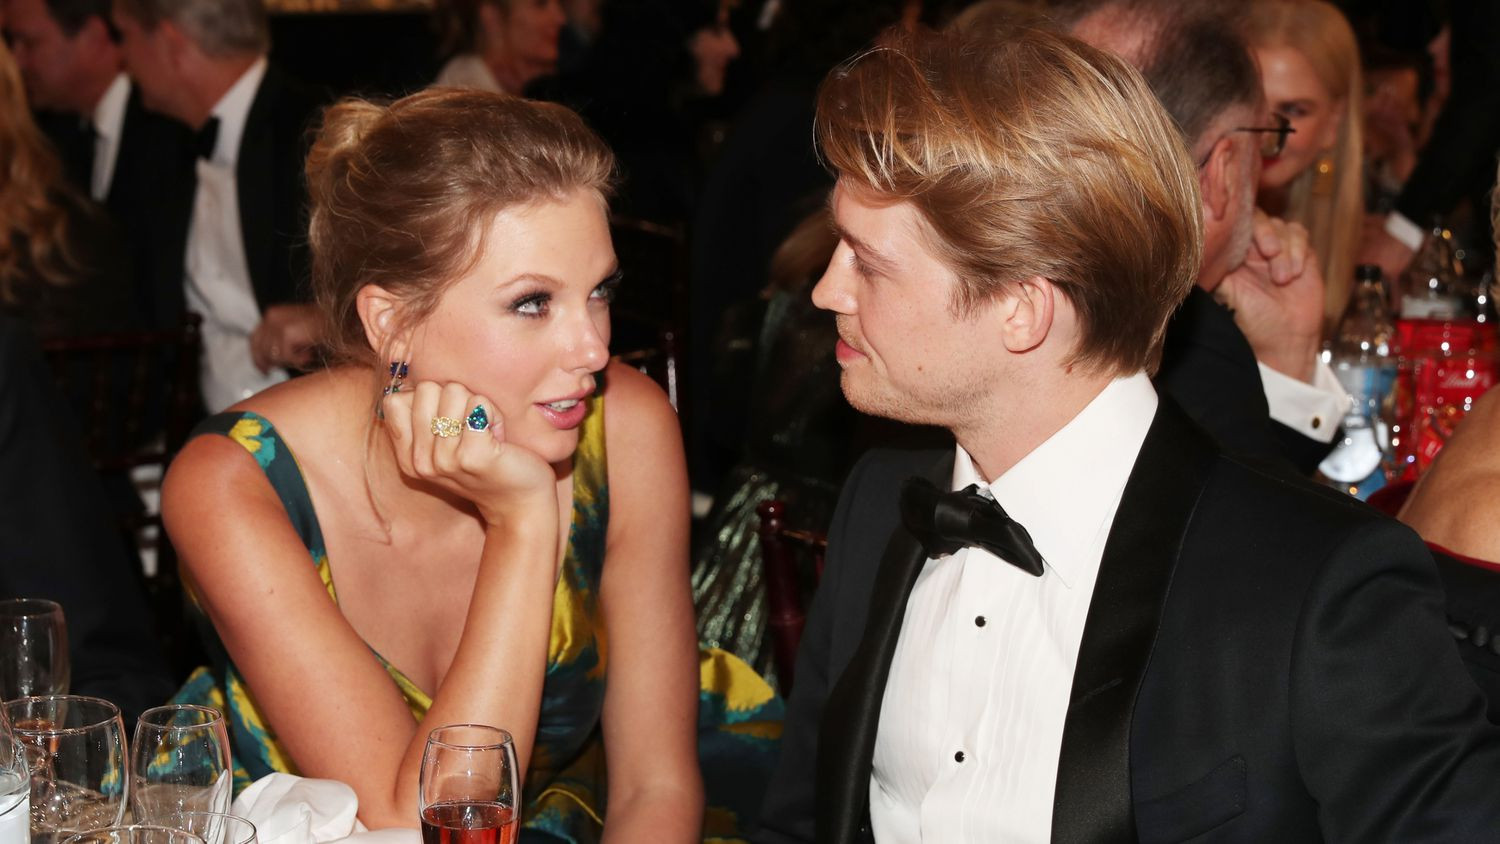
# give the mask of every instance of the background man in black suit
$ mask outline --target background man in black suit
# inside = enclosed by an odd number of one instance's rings
[[[759,841],[949,840],[1114,841],[1498,840],[1500,805],[1491,795],[1500,767],[1500,738],[1446,631],[1433,563],[1414,534],[1351,500],[1229,458],[1148,381],[1170,312],[1192,287],[1200,265],[1199,177],[1176,129],[1139,76],[1119,59],[1063,37],[1029,31],[994,43],[928,35],[901,36],[830,77],[819,97],[818,140],[840,177],[832,202],[840,243],[813,301],[837,314],[843,392],[862,411],[951,429],[959,447],[941,452],[874,452],[852,472],[831,525],[828,562],[801,647],[779,765],[763,814]]]
[[[1362,259],[1379,264],[1390,278],[1408,266],[1434,217],[1448,217],[1467,199],[1482,235],[1468,245],[1481,254],[1492,248],[1494,230],[1485,211],[1488,207],[1492,173],[1500,142],[1500,4],[1483,0],[1456,0],[1440,5],[1447,10],[1449,38],[1447,44],[1451,89],[1429,138],[1382,228],[1365,243]],[[1350,4],[1371,6],[1377,15],[1393,17],[1401,22],[1420,17],[1413,2]]]
[[[317,316],[306,303],[305,188],[303,181],[304,134],[315,115],[316,101],[266,60],[269,38],[265,9],[259,0],[116,0],[113,19],[121,32],[126,68],[139,86],[146,106],[181,121],[197,133],[195,185],[189,216],[176,221],[183,282],[157,290],[156,312],[169,315],[188,307],[204,315],[204,401],[214,412],[286,377],[286,368],[307,366],[317,340]]]
[[[1204,215],[1204,256],[1195,287],[1169,325],[1157,386],[1176,400],[1231,453],[1289,467],[1309,476],[1330,450],[1347,405],[1345,393],[1329,367],[1318,359],[1322,325],[1323,280],[1303,227],[1268,217],[1254,208],[1262,144],[1273,136],[1264,130],[1275,126],[1263,97],[1260,74],[1237,26],[1246,6],[1234,0],[1061,0],[1057,14],[1076,37],[1121,56],[1139,69],[1181,131],[1198,168]]]
[[[146,313],[153,291],[165,283],[181,284],[181,256],[165,254],[170,221],[184,218],[191,203],[191,160],[185,156],[191,135],[183,124],[144,109],[139,94],[123,70],[122,57],[110,15],[110,0],[5,0],[5,24],[33,106],[38,109],[38,124],[53,142],[78,193],[104,205],[129,249],[138,304]],[[158,327],[176,328],[178,314]],[[121,313],[119,329],[131,327]]]

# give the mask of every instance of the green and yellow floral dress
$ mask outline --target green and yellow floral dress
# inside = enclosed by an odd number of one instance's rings
[[[525,785],[522,842],[593,842],[600,838],[607,796],[602,735],[599,728],[606,687],[607,644],[599,602],[609,505],[602,396],[590,400],[574,462],[572,523],[554,600],[548,662],[532,758]],[[737,838],[754,816],[770,772],[781,727],[782,701],[758,675],[738,658],[717,649],[700,650],[699,753],[709,797],[704,833],[708,840]],[[253,698],[204,614],[196,612],[212,664],[195,671],[173,702],[212,705],[228,713],[237,792],[251,782],[274,771],[296,773],[295,766],[260,713]],[[338,598],[321,530],[296,459],[269,420],[254,413],[224,413],[206,419],[194,433],[227,435],[252,454],[276,491],[333,601]],[[431,704],[430,697],[372,649],[420,722]]]

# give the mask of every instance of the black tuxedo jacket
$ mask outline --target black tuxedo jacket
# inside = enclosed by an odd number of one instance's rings
[[[176,328],[181,318],[181,291],[165,297],[162,292],[181,287],[183,280],[183,247],[193,199],[192,132],[183,124],[144,108],[138,87],[133,86],[127,102],[115,164],[103,206],[125,245],[130,264],[128,271],[138,310],[153,328]],[[48,113],[39,115],[39,123],[59,153],[70,181],[80,197],[90,196],[94,163],[94,140],[76,115]],[[115,330],[131,327],[122,323]]]
[[[1484,719],[1485,702],[1464,670],[1443,619],[1438,580],[1425,548],[1413,533],[1354,500],[1229,459],[1165,397],[1128,481],[1105,548],[1081,644],[1061,746],[1052,827],[1054,841],[1483,841],[1500,839],[1500,732]],[[828,562],[801,646],[778,770],[768,793],[757,842],[850,842],[868,838],[868,789],[883,692],[909,594],[926,556],[898,519],[899,483],[915,473],[948,484],[952,452],[872,452],[851,474],[833,521]]]
[[[262,311],[275,304],[305,300],[309,293],[307,286],[309,259],[306,242],[307,194],[303,170],[309,130],[318,113],[319,103],[312,93],[273,66],[269,66],[249,109],[236,164],[236,183],[241,231],[253,292]],[[170,253],[175,256],[175,278],[156,289],[154,313],[166,324],[177,325],[185,308],[185,280],[183,272],[196,183],[195,154],[190,143],[184,156],[187,163],[186,203],[178,203],[173,209],[177,216],[169,225]]]
[[[1332,448],[1331,443],[1320,442],[1272,419],[1254,352],[1228,309],[1216,302],[1210,294],[1195,286],[1168,323],[1161,365],[1153,381],[1158,390],[1170,396],[1228,452],[1261,464],[1288,468],[1309,477]],[[1326,420],[1329,425],[1337,426],[1342,420]]]

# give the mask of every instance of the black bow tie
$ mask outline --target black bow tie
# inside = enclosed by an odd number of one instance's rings
[[[979,547],[1035,576],[1042,576],[1044,562],[1025,528],[1009,516],[997,501],[980,493],[976,484],[959,491],[943,492],[924,478],[913,477],[903,484],[900,506],[904,524],[921,542],[929,557],[951,554],[964,547]]]
[[[211,160],[215,150],[220,124],[219,117],[210,117],[207,121],[195,134],[195,147],[198,158],[205,160]]]

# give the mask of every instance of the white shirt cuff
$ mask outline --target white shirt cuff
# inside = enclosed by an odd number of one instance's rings
[[[1398,212],[1392,211],[1387,215],[1384,225],[1385,232],[1414,252],[1420,248],[1425,237],[1425,231],[1416,224]]]
[[[1271,368],[1262,363],[1258,363],[1264,390],[1273,419],[1314,440],[1325,443],[1331,442],[1338,427],[1349,408],[1351,400],[1328,365],[1320,360],[1315,365],[1314,381],[1310,384],[1293,378]]]

